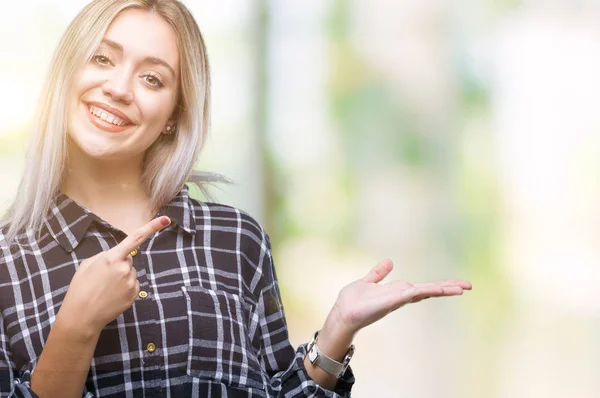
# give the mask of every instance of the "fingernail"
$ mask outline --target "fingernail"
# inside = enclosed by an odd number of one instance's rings
[[[166,226],[170,224],[170,219],[167,217],[162,217],[161,220],[161,224],[164,226]]]

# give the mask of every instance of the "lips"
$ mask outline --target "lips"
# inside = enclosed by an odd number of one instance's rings
[[[91,122],[97,127],[105,131],[114,133],[123,131],[135,124],[122,112],[105,104],[96,102],[90,102],[88,103],[84,103],[86,109],[86,113]]]

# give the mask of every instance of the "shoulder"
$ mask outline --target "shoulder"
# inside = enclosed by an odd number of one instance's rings
[[[17,263],[21,263],[21,257],[24,252],[31,252],[34,248],[32,241],[33,234],[24,232],[18,234],[9,241],[8,233],[9,225],[3,225],[0,229],[0,268],[4,271],[15,267]]]
[[[31,251],[31,246],[22,235],[18,235],[10,242],[8,238],[8,225],[3,225],[0,229],[0,302],[6,293],[5,288],[11,286],[15,278],[18,279],[26,276],[22,275],[24,271],[24,264],[23,253],[27,251]]]
[[[10,245],[7,238],[7,234],[8,226],[4,225],[0,227],[0,266],[5,265],[8,259],[8,256],[10,256]],[[4,268],[6,267],[1,267]]]
[[[9,225],[5,224],[0,227],[0,266],[5,265],[9,265],[13,263],[14,258],[14,254],[19,252],[23,249],[24,243],[22,234],[18,235],[10,242],[8,236]]]
[[[48,250],[57,244],[52,237],[46,225],[42,227],[41,231],[36,231],[29,229],[18,232],[11,237],[9,233],[10,224],[3,224],[0,228],[0,272],[9,271],[16,269],[20,272],[25,261],[24,257],[28,254],[39,255],[43,256]]]
[[[241,275],[250,292],[257,297],[257,293],[269,286],[275,284],[276,279],[272,257],[271,245],[269,237],[262,225],[251,215],[245,211],[235,207],[223,204],[211,202],[203,202],[189,197],[189,202],[193,215],[197,239],[203,239],[205,247],[216,249],[221,253],[232,253],[238,256],[241,267]]]
[[[204,202],[194,199],[190,199],[193,209],[197,231],[216,228],[225,231],[235,232],[241,234],[243,240],[248,240],[248,245],[252,242],[262,246],[269,242],[269,238],[263,226],[251,215],[245,211],[235,207],[223,204],[211,202]]]

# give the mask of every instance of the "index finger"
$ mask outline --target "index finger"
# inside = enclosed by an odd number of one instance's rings
[[[170,217],[162,216],[151,221],[147,224],[137,230],[132,234],[128,236],[121,242],[108,251],[123,260],[135,249],[136,249],[151,236],[155,233],[161,230],[170,224]]]

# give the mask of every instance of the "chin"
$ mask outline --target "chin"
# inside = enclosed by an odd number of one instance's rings
[[[76,151],[89,157],[98,159],[114,157],[115,153],[115,148],[114,143],[109,142],[108,137],[102,137],[102,133],[93,130],[87,126],[77,123],[69,124],[68,134],[69,142],[69,146]]]
[[[94,138],[90,137],[75,137],[71,136],[72,143],[77,149],[81,153],[88,157],[96,159],[108,159],[118,157],[114,155],[118,155],[115,150],[115,148],[102,140],[95,137]]]
[[[91,125],[84,115],[77,113],[75,117],[69,119],[68,126],[68,135],[71,146],[75,147],[74,149],[88,157],[98,159],[118,157],[118,151],[114,137]]]

